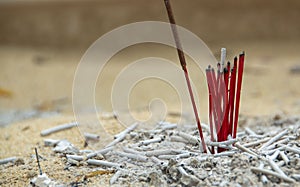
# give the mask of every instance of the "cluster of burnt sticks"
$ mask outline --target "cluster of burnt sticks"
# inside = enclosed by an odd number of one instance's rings
[[[235,57],[233,63],[228,62],[227,65],[224,65],[226,54],[226,49],[222,47],[221,54],[221,62],[217,66],[217,73],[210,65],[206,70],[206,75],[209,93],[209,118],[211,137],[211,142],[220,142],[225,141],[231,138],[236,138],[237,128],[239,113],[239,108],[241,92],[242,81],[244,65],[244,59],[245,55],[244,52],[239,55],[239,57]],[[217,152],[221,152],[225,150],[224,148],[218,148]],[[215,153],[214,147],[212,147],[210,152]]]

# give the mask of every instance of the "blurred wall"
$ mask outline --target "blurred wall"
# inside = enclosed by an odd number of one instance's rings
[[[99,37],[103,34],[119,26],[133,22],[149,20],[167,21],[167,16],[164,7],[163,0],[100,0],[96,1],[86,0],[78,1],[66,0],[62,1],[44,0],[28,0],[18,1],[12,0],[10,1],[0,1],[0,45],[12,44],[19,45],[61,47],[87,47]],[[236,0],[171,0],[178,24],[185,27],[198,35],[206,42],[216,42],[246,40],[294,40],[300,38],[300,26],[299,22],[300,14],[300,0],[244,0],[240,1]]]

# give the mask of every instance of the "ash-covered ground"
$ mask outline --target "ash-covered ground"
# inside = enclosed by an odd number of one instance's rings
[[[40,185],[45,183],[66,186],[133,186],[257,186],[299,186],[300,177],[299,173],[300,165],[300,143],[299,139],[300,131],[300,117],[278,114],[267,117],[251,117],[241,116],[239,130],[237,138],[217,144],[209,141],[209,134],[208,127],[203,125],[204,134],[208,147],[214,146],[224,148],[224,152],[214,154],[208,153],[203,153],[196,125],[179,125],[169,122],[162,122],[150,128],[144,128],[144,124],[134,124],[127,129],[119,130],[119,134],[115,133],[115,140],[111,137],[101,143],[101,139],[88,141],[90,146],[84,147],[85,140],[79,138],[81,134],[76,134],[77,128],[69,129],[43,137],[39,134],[45,127],[40,128],[35,132],[39,139],[39,143],[30,145],[32,152],[18,155],[14,162],[1,165],[2,174],[0,180],[1,185],[10,184],[23,185],[35,184]],[[39,158],[44,175],[39,176],[37,163],[33,148],[38,147]],[[108,124],[116,123],[114,118],[104,120]],[[15,125],[22,129],[23,123]],[[92,149],[101,146],[98,150]],[[39,125],[35,120],[34,125]]]

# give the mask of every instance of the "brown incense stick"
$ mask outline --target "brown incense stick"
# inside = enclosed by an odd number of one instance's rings
[[[172,10],[169,0],[164,0],[165,6],[168,14],[169,20],[171,27],[177,50],[178,55],[182,68],[184,72],[190,96],[196,120],[203,149],[204,152],[206,152],[206,145],[205,143],[200,120],[195,102],[194,96],[192,90],[188,73],[186,66],[186,62],[182,47],[180,41],[176,25],[174,16]]]
[[[38,165],[39,170],[39,174],[42,175],[42,172],[39,160],[39,156],[37,150],[37,148],[35,148],[35,152]]]

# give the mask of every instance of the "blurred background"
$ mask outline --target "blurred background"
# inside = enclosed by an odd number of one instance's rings
[[[72,112],[72,83],[76,68],[83,54],[93,42],[106,33],[117,27],[127,24],[140,21],[168,21],[163,0],[98,0],[0,0],[0,124],[6,124],[16,120],[40,115],[45,112]],[[248,115],[265,115],[280,111],[296,115],[300,114],[300,26],[299,22],[300,14],[300,0],[245,0],[241,1],[233,0],[171,0],[177,23],[198,35],[208,46],[219,60],[220,47],[226,47],[228,51],[228,60],[231,60],[242,51],[246,51],[246,63],[242,97],[241,113]],[[111,111],[110,100],[110,90],[114,79],[126,64],[143,57],[151,55],[163,57],[178,62],[175,50],[167,47],[151,44],[133,46],[121,52],[114,57],[99,78],[98,84],[99,92],[96,97],[97,103],[106,111]],[[154,97],[164,97],[171,110],[178,111],[178,99],[175,92],[162,83],[153,82],[139,85],[132,93],[130,101],[133,108],[142,108],[148,105],[148,100]],[[189,63],[192,77],[200,94],[201,115],[206,116],[207,94],[204,77],[199,70],[193,68],[194,62]],[[154,83],[157,89],[153,90]]]

